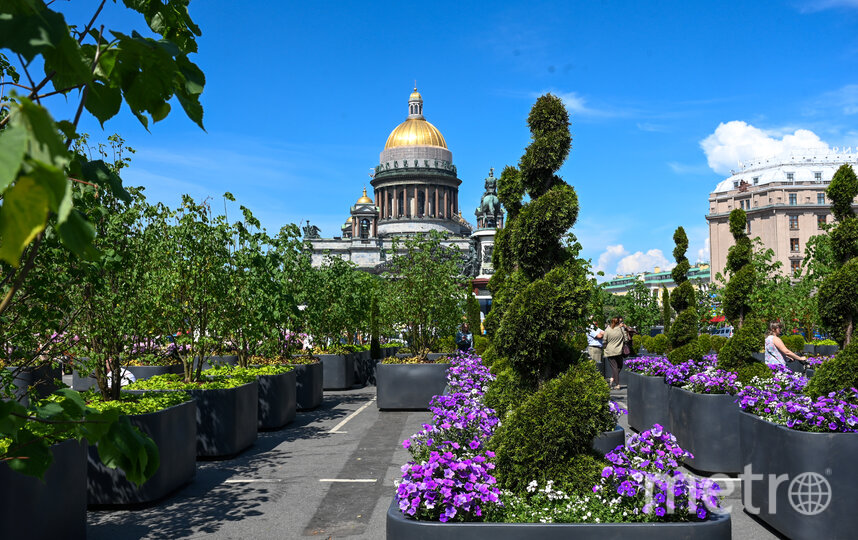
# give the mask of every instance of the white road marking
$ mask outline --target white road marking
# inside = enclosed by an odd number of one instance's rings
[[[378,479],[320,479],[319,482],[327,482],[348,483],[377,483]]]
[[[344,419],[327,433],[337,433],[342,434],[348,432],[339,431],[344,425],[364,410],[371,404],[376,400],[374,397],[355,411]]]

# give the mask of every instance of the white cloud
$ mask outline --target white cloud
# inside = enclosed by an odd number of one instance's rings
[[[805,129],[797,129],[792,133],[786,133],[782,130],[764,130],[753,126],[743,121],[731,121],[719,124],[714,132],[700,142],[701,147],[706,155],[709,167],[719,174],[730,174],[731,169],[737,168],[739,162],[811,150],[828,149],[829,145],[813,132]]]
[[[667,270],[673,268],[675,264],[668,261],[661,250],[657,249],[651,249],[646,252],[638,251],[622,258],[617,265],[617,274],[632,274],[647,271],[653,271],[654,267],[659,267],[661,271]]]
[[[708,166],[700,164],[698,165],[679,163],[680,162],[668,162],[667,165],[675,174],[684,175],[696,175],[711,174]]]
[[[665,132],[669,131],[668,127],[664,125],[647,122],[639,122],[635,124],[639,130],[647,132]]]
[[[550,92],[561,99],[569,112],[574,116],[580,117],[607,118],[628,116],[628,111],[623,111],[618,109],[603,107],[595,107],[588,103],[587,99],[576,92],[561,92],[553,90],[548,90],[540,93],[534,93],[529,96],[535,98]]]
[[[651,249],[645,252],[639,251],[630,254],[621,244],[607,246],[605,251],[599,257],[595,269],[605,272],[607,278],[619,274],[633,274],[652,270],[657,266],[663,271],[673,268],[676,264],[669,262],[660,249]]]
[[[823,93],[814,103],[814,109],[835,109],[839,112],[845,115],[851,115],[858,114],[858,84],[849,84],[835,90]]]
[[[697,252],[697,263],[704,262],[710,262],[710,239],[707,237],[705,240],[704,247],[700,248]]]

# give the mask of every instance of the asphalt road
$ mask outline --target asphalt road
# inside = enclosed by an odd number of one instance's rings
[[[94,540],[165,539],[253,539],[348,538],[353,540],[385,538],[385,515],[393,495],[393,482],[399,475],[399,468],[410,456],[398,443],[420,429],[420,423],[430,420],[428,412],[379,412],[375,403],[375,386],[348,391],[326,391],[323,404],[315,411],[299,413],[295,421],[283,430],[261,434],[254,445],[234,459],[219,461],[200,461],[194,481],[159,504],[141,509],[113,511],[89,511],[87,537]],[[732,506],[733,538],[739,540],[766,540],[780,537],[742,511],[739,482],[735,481],[736,487],[724,504]],[[625,390],[614,393],[614,398],[625,403]]]

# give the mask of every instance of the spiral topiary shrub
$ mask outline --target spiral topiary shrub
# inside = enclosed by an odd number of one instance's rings
[[[541,482],[552,479],[557,485],[576,484],[576,470],[569,466],[578,456],[592,454],[591,443],[600,432],[613,429],[614,421],[608,406],[609,388],[603,377],[591,363],[582,362],[572,367],[565,373],[547,382],[521,404],[507,412],[491,441],[491,445],[496,454],[498,480],[501,485],[512,490],[523,490],[532,479]]]
[[[710,338],[710,343],[711,349],[716,351],[716,353],[720,353],[721,350],[728,340],[729,339],[723,336],[719,336],[711,335]]]
[[[672,277],[677,286],[670,295],[670,303],[677,316],[671,324],[667,335],[670,345],[671,352],[667,358],[673,363],[681,363],[690,359],[701,360],[703,353],[697,345],[696,340],[698,333],[698,317],[695,307],[696,296],[692,284],[688,281],[687,273],[691,267],[685,254],[688,247],[688,238],[682,226],[676,229],[673,237],[676,245],[673,252],[677,264],[672,271]]]
[[[652,353],[658,355],[662,355],[666,354],[669,348],[669,344],[667,336],[664,334],[659,334],[653,337],[647,350]]]
[[[755,318],[746,318],[743,326],[735,331],[733,337],[728,339],[718,354],[718,367],[724,370],[738,372],[744,365],[754,363],[753,353],[760,352],[764,346],[766,327],[764,322]]]
[[[746,233],[747,217],[743,209],[735,209],[730,213],[729,222],[730,230],[736,244],[729,248],[725,269],[729,277],[723,296],[723,308],[725,316],[733,325],[737,329],[743,325],[745,318],[752,312],[751,298],[757,279],[756,272],[752,263],[753,255],[752,244]]]
[[[712,336],[709,334],[700,334],[697,339],[698,346],[703,353],[704,354],[708,354],[712,348]]]
[[[740,383],[744,385],[749,385],[754,377],[769,379],[773,377],[773,371],[762,362],[751,362],[744,364],[736,370],[737,378]]]

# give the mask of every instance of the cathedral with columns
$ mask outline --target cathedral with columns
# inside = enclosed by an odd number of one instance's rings
[[[341,237],[321,238],[317,227],[304,227],[305,236],[313,244],[313,265],[321,265],[326,257],[338,257],[354,262],[359,268],[372,272],[381,271],[393,246],[394,238],[437,231],[446,235],[445,244],[462,252],[464,272],[473,279],[478,299],[485,308],[490,298],[485,286],[492,273],[491,256],[496,230],[503,227],[503,212],[497,198],[496,181],[491,170],[485,181],[485,192],[476,210],[477,229],[463,218],[458,199],[458,191],[462,181],[458,178],[452,155],[441,132],[423,117],[423,98],[416,88],[409,97],[407,118],[390,133],[372,175],[373,197],[368,196],[366,188],[350,209],[349,217],[341,228]]]

